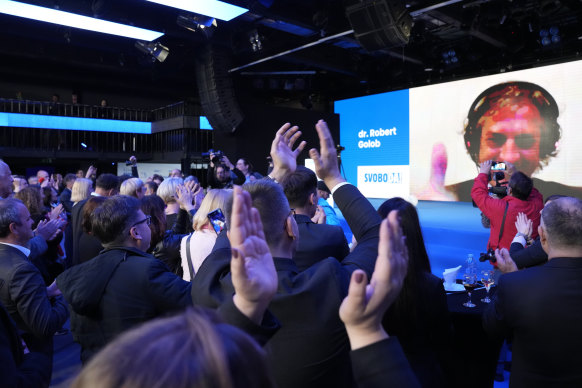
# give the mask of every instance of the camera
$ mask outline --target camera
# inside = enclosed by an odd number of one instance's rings
[[[128,160],[126,162],[125,160],[125,165],[128,166],[133,166],[134,164],[134,163]]]
[[[219,150],[215,151],[212,149],[211,149],[207,152],[205,152],[201,153],[201,156],[204,157],[210,157],[210,154],[214,154],[214,156],[211,161],[214,165],[220,164],[224,155],[222,151]]]
[[[501,171],[497,171],[493,176],[493,180],[497,183],[492,187],[488,189],[489,193],[495,195],[500,199],[504,198],[507,194],[507,183],[500,183],[504,178],[505,180],[505,174]]]
[[[479,261],[481,262],[488,261],[495,263],[496,261],[495,253],[493,249],[491,248],[485,253],[480,253]]]

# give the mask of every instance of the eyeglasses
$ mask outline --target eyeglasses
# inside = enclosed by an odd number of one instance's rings
[[[144,219],[137,222],[132,225],[131,227],[134,227],[140,224],[145,222],[148,226],[151,224],[151,216],[147,215]]]

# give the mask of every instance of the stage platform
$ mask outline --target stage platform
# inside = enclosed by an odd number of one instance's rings
[[[477,260],[481,252],[485,252],[490,230],[485,228],[481,224],[481,218],[479,209],[474,207],[468,202],[419,201],[416,207],[418,212],[422,230],[433,273],[437,276],[442,278],[443,269],[455,267],[464,263],[468,254],[472,253]],[[342,216],[342,226],[350,243],[352,235]],[[383,199],[369,199],[373,206],[377,209],[385,200]],[[477,261],[479,269],[487,269],[492,267],[489,263],[481,263]],[[339,215],[339,209],[335,208]]]

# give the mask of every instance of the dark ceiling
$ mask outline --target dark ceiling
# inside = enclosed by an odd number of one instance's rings
[[[190,97],[196,99],[195,63],[207,43],[219,46],[231,55],[232,67],[245,67],[231,73],[238,99],[249,97],[269,102],[300,101],[306,106],[313,103],[481,75],[521,69],[579,58],[582,42],[582,0],[545,0],[405,1],[406,7],[414,22],[409,41],[405,46],[369,51],[362,47],[351,31],[352,27],[346,15],[346,7],[358,1],[306,0],[268,0],[228,1],[250,10],[229,22],[219,21],[210,38],[202,32],[191,32],[177,25],[176,20],[181,11],[142,0],[39,0],[26,2],[166,32],[159,41],[171,50],[165,63],[152,62],[149,57],[136,49],[134,40],[0,15],[0,76],[7,80],[69,85],[73,88],[109,88],[132,93],[176,100]],[[543,46],[539,30],[552,27],[558,27],[561,41]],[[262,50],[254,52],[249,42],[250,31],[257,31],[262,43]],[[454,50],[458,62],[448,64],[442,53]],[[287,51],[293,52],[250,66],[245,65]],[[324,42],[302,48],[320,40]],[[278,75],[274,72],[292,72]]]

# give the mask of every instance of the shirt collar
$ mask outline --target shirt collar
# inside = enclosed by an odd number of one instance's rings
[[[2,242],[0,242],[0,244],[7,245],[15,248],[19,250],[28,258],[30,254],[31,250],[27,248],[22,246],[8,243]]]

